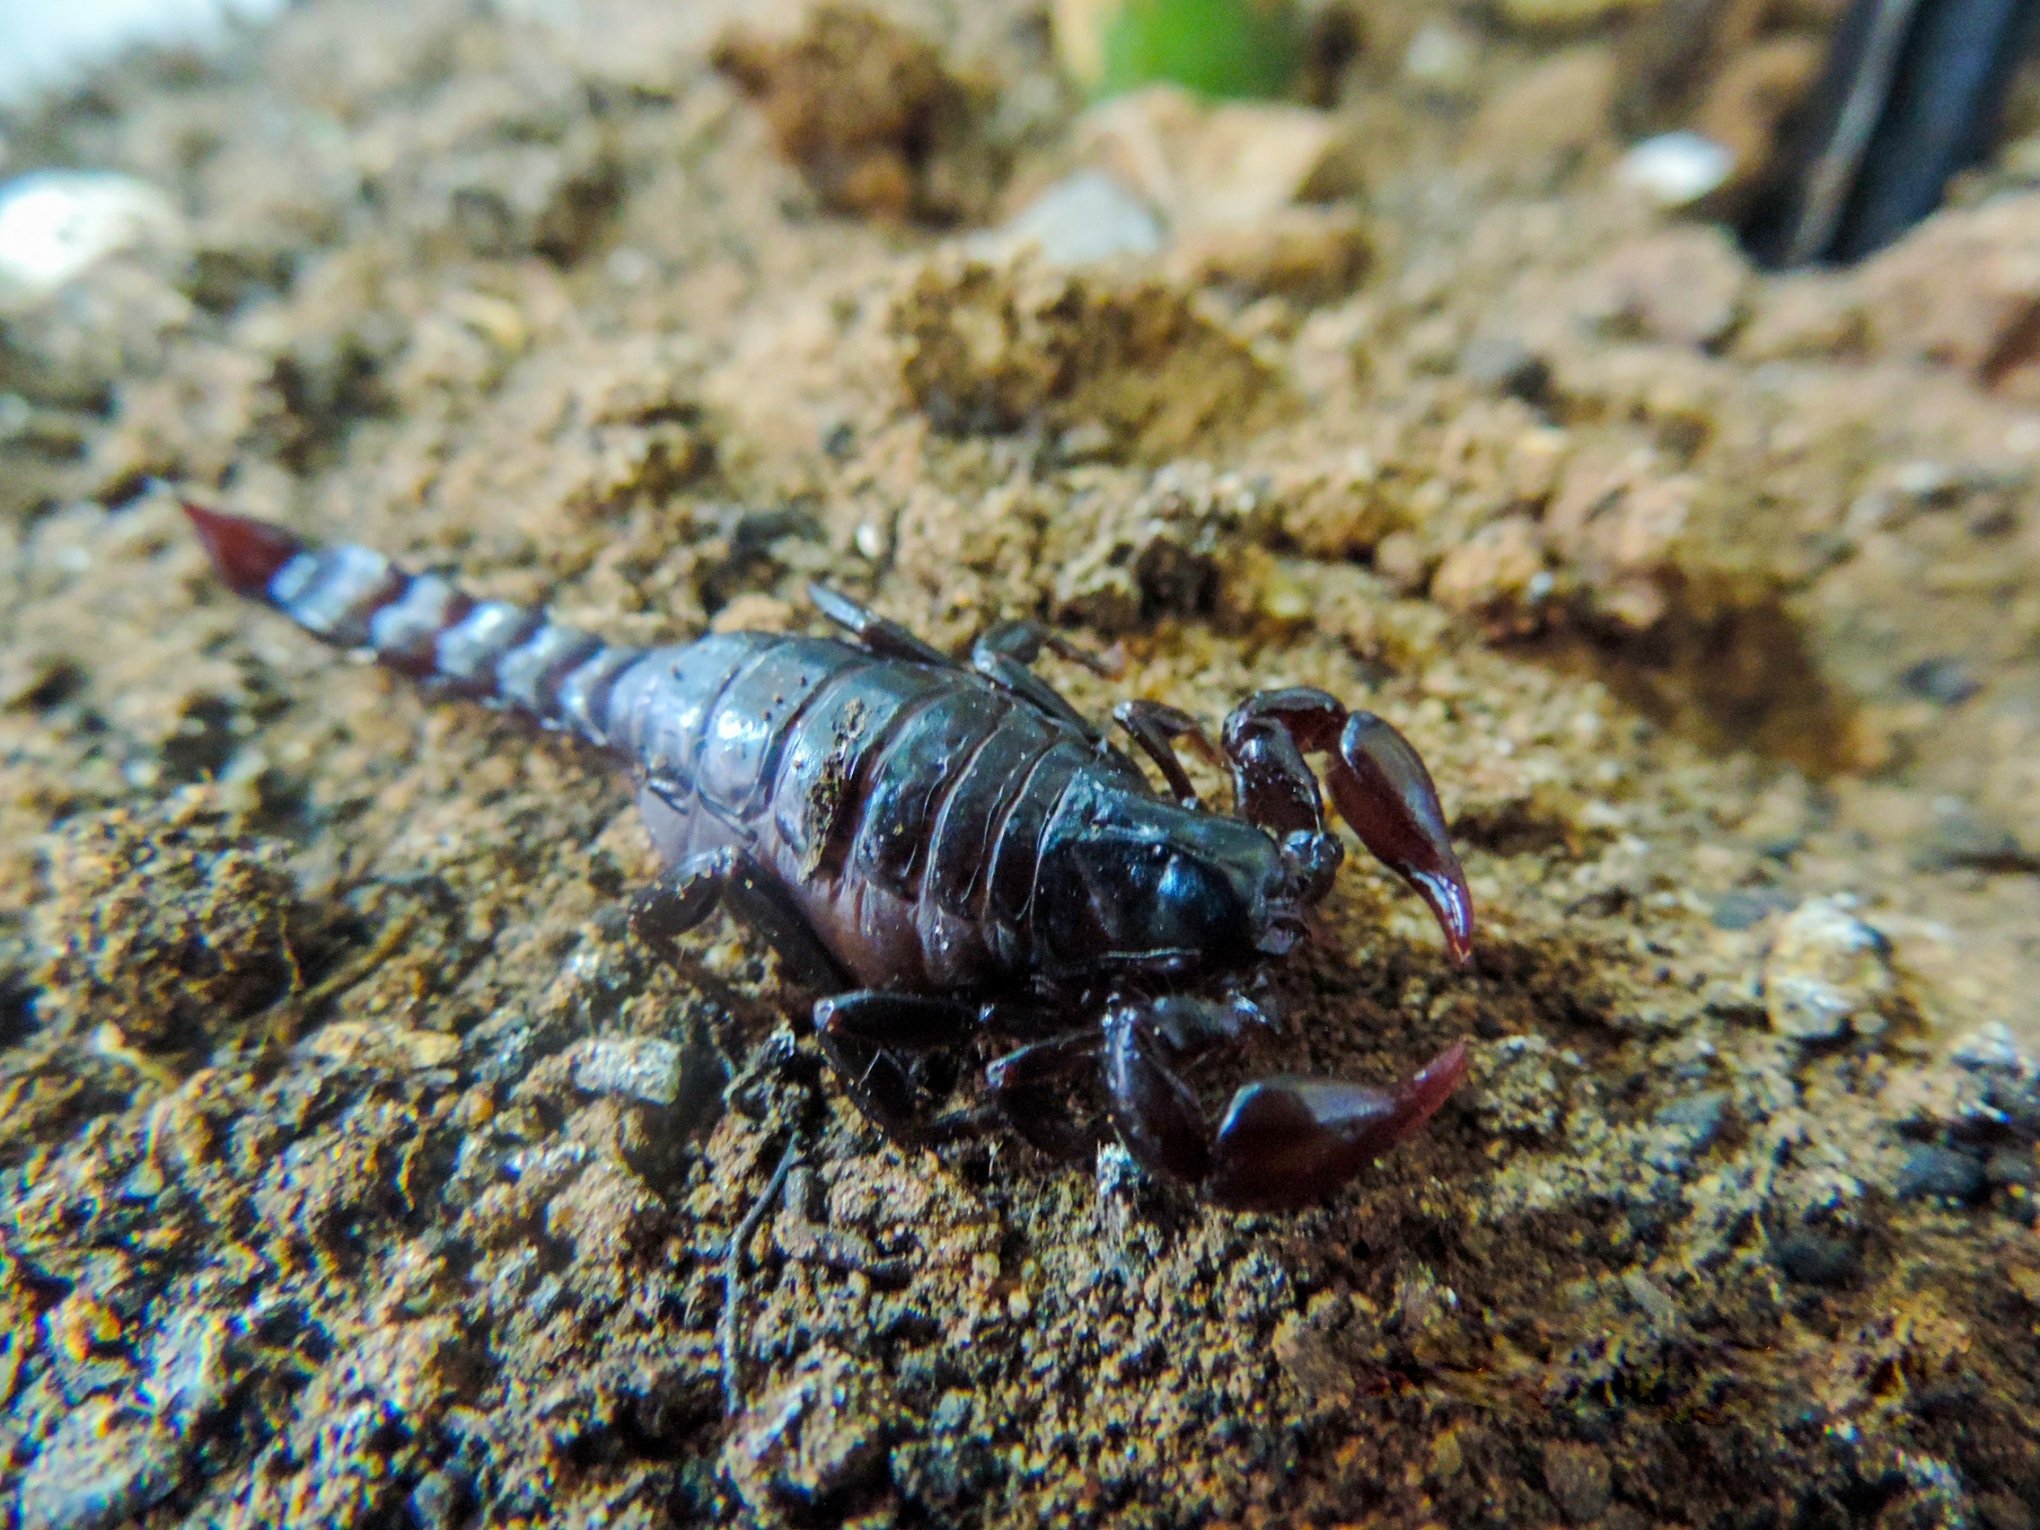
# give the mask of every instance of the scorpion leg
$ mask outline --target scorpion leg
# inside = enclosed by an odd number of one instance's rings
[[[1181,805],[1198,809],[1202,803],[1173,747],[1175,738],[1187,738],[1205,761],[1224,769],[1224,759],[1196,718],[1178,708],[1152,700],[1128,699],[1115,705],[1112,716],[1160,771]]]
[[[1100,1044],[1097,1032],[1085,1029],[1024,1045],[994,1060],[986,1069],[985,1081],[995,1109],[1004,1123],[1027,1143],[1048,1156],[1067,1161],[1080,1159],[1095,1148],[1098,1134],[1073,1119],[1059,1097],[1059,1089],[1074,1071],[1093,1065]]]
[[[809,598],[825,619],[846,631],[880,657],[917,662],[943,668],[957,668],[955,659],[916,636],[903,626],[884,617],[830,586],[817,582],[809,585]]]
[[[1050,716],[1079,729],[1087,740],[1095,743],[1103,740],[1103,733],[1057,691],[1030,668],[1044,647],[1107,678],[1117,672],[1110,660],[1095,655],[1030,619],[1001,622],[980,635],[972,646],[971,667],[995,685],[1023,699]]]
[[[721,899],[722,889],[734,866],[734,852],[726,850],[689,857],[634,895],[627,914],[632,935],[669,963],[677,960],[676,938],[702,924],[714,913]]]
[[[963,1040],[982,1022],[982,1008],[958,1001],[897,992],[858,990],[821,999],[813,1009],[818,1041],[853,1102],[885,1134],[904,1147],[919,1147],[948,1137],[963,1123],[950,1118],[929,1121],[921,1093],[895,1051],[928,1051]]]
[[[765,939],[780,959],[787,976],[802,986],[825,991],[843,986],[848,976],[776,879],[748,854],[739,854],[735,872],[724,882],[723,897],[730,910]]]
[[[1329,754],[1325,778],[1340,813],[1376,858],[1400,876],[1428,903],[1456,960],[1470,958],[1474,914],[1463,871],[1449,840],[1435,787],[1416,749],[1388,723],[1370,712],[1351,713],[1331,695],[1307,687],[1259,693],[1232,712],[1223,731],[1226,752],[1233,762],[1236,789],[1244,816],[1282,833],[1308,832],[1312,817],[1322,833],[1322,802],[1301,756],[1308,752]]]
[[[1212,1166],[1210,1129],[1194,1093],[1169,1064],[1174,1058],[1190,1056],[1218,1042],[1235,1038],[1260,1014],[1250,1002],[1223,1003],[1176,994],[1143,1002],[1111,1004],[1105,1018],[1105,1084],[1112,1124],[1135,1159],[1152,1172],[1198,1184],[1206,1178]]]
[[[668,961],[674,959],[676,937],[701,924],[721,905],[757,932],[776,952],[788,976],[801,985],[822,989],[840,987],[847,980],[843,970],[768,872],[749,853],[727,847],[686,858],[633,898],[629,916],[632,933]]]
[[[1175,1013],[1159,1012],[1155,1004],[1114,1006],[1106,1019],[1106,1083],[1114,1125],[1129,1150],[1149,1171],[1193,1183],[1212,1201],[1240,1210],[1298,1210],[1335,1192],[1381,1153],[1417,1132],[1435,1113],[1465,1075],[1468,1059],[1464,1042],[1455,1044],[1392,1092],[1336,1080],[1280,1076],[1254,1081],[1236,1092],[1215,1135],[1194,1093],[1170,1065],[1172,1053],[1181,1054],[1237,1032],[1240,1012],[1208,1004],[1200,1015],[1187,1008],[1203,1001],[1177,999]]]
[[[1123,656],[1116,651],[1102,655],[1068,639],[1036,619],[1013,619],[1000,622],[983,632],[974,643],[974,657],[985,652],[1008,654],[1024,665],[1033,665],[1044,648],[1106,679],[1116,679],[1123,670]]]

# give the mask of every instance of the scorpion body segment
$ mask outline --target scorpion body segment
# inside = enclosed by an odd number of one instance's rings
[[[1026,666],[1044,645],[1082,657],[1032,624],[1009,624],[982,637],[965,666],[832,590],[816,588],[816,603],[845,639],[730,632],[671,647],[619,647],[510,603],[470,599],[437,575],[408,573],[367,548],[311,545],[272,525],[185,506],[226,582],[330,643],[360,650],[439,689],[508,709],[614,754],[634,775],[645,820],[669,871],[634,907],[634,928],[657,947],[725,906],[770,941],[794,978],[823,992],[815,1017],[822,1046],[864,1112],[901,1140],[930,1140],[975,1117],[930,1119],[912,1070],[913,1054],[987,1033],[1024,1041],[986,1070],[988,1109],[1040,1146],[1068,1153],[1089,1144],[1054,1095],[1080,1069],[1102,1074],[1110,1121],[1135,1158],[1227,1205],[1287,1210],[1320,1199],[1433,1114],[1465,1072],[1464,1047],[1453,1047],[1393,1092],[1330,1080],[1268,1078],[1242,1088],[1214,1131],[1180,1071],[1198,1053],[1264,1019],[1236,983],[1305,936],[1307,909],[1326,894],[1341,853],[1303,754],[1325,752],[1333,801],[1368,846],[1428,900],[1456,957],[1469,952],[1472,910],[1429,778],[1414,751],[1388,725],[1313,690],[1262,692],[1229,718],[1220,752],[1185,714],[1153,703],[1125,702],[1115,715],[1173,787],[1169,798]],[[1184,736],[1232,771],[1238,817],[1204,809],[1171,748]]]

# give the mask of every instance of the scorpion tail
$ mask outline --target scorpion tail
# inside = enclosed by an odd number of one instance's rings
[[[436,574],[411,574],[372,549],[350,544],[312,544],[271,523],[224,513],[187,501],[182,506],[224,581],[238,593],[273,606],[315,637],[338,647],[366,651],[385,666],[444,689],[525,715],[547,728],[569,731],[597,745],[606,745],[607,699],[619,675],[641,656],[642,650],[615,647],[590,634],[550,621],[543,613],[505,602],[473,599]]]

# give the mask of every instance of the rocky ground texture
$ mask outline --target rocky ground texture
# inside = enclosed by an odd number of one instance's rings
[[[1204,107],[1163,92],[1077,114],[1037,10],[1015,5],[311,3],[218,63],[143,59],[5,130],[6,166],[120,171],[167,194],[176,225],[0,320],[0,1471],[12,1524],[890,1523],[2031,1526],[2040,1514],[2040,1009],[2040,269],[2040,200],[2018,141],[1946,214],[1855,272],[1760,274],[1716,225],[1655,211],[1615,171],[1625,129],[1679,108],[1662,40],[1521,0],[1489,23],[1369,6],[1314,63],[1324,108]],[[1074,1171],[997,1136],[919,1155],[887,1146],[826,1081],[771,961],[719,924],[675,967],[649,962],[620,917],[654,863],[619,780],[597,761],[339,658],[217,588],[157,478],[316,533],[364,541],[631,641],[811,623],[801,588],[823,572],[941,644],[1026,613],[1127,655],[1122,680],[1053,672],[1087,710],[1145,694],[1215,717],[1252,687],[1315,683],[1396,721],[1437,774],[1485,923],[1475,970],[1451,970],[1422,909],[1368,866],[1348,869],[1319,943],[1280,970],[1292,1030],[1237,1063],[1387,1079],[1467,1035],[1475,1076],[1427,1134],[1323,1210],[1288,1219],[1213,1212],[1108,1151]],[[1746,27],[1696,110],[1760,138],[1762,90],[1807,40]]]

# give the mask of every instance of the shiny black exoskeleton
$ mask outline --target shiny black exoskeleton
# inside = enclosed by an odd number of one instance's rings
[[[1072,1074],[1101,1070],[1111,1124],[1138,1161],[1228,1206],[1287,1210],[1322,1198],[1431,1117],[1463,1076],[1467,1053],[1455,1045],[1392,1091],[1288,1075],[1239,1089],[1215,1130],[1179,1070],[1184,1060],[1265,1020],[1242,985],[1301,939],[1342,858],[1305,755],[1322,753],[1332,800],[1366,845],[1428,900],[1456,958],[1470,951],[1472,908],[1429,776],[1412,747],[1386,723],[1311,689],[1262,692],[1235,710],[1216,745],[1183,712],[1152,702],[1122,702],[1114,716],[1167,780],[1169,797],[1027,666],[1043,646],[1086,658],[1031,622],[994,628],[963,665],[833,590],[815,588],[817,607],[849,640],[737,632],[655,649],[620,648],[520,607],[468,598],[438,576],[408,574],[368,548],[312,545],[273,525],[185,507],[229,585],[278,608],[312,633],[451,692],[510,709],[615,753],[633,769],[646,822],[670,869],[633,909],[639,935],[661,948],[724,905],[770,941],[792,976],[825,994],[814,1009],[819,1041],[861,1109],[901,1141],[929,1140],[976,1117],[932,1118],[912,1073],[911,1055],[988,1034],[1008,1047],[985,1071],[987,1107],[1040,1147],[1069,1153],[1092,1140],[1067,1105]],[[1232,775],[1235,815],[1203,808],[1173,747],[1185,738]]]

